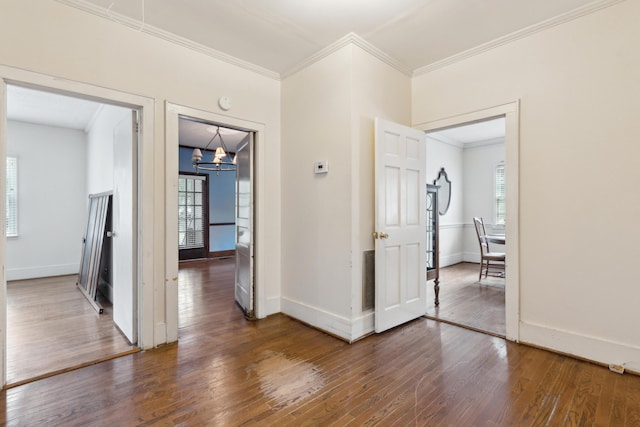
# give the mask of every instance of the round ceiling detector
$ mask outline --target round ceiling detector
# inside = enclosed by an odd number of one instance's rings
[[[229,97],[223,96],[224,97],[220,97],[218,101],[218,104],[221,109],[225,111],[229,110],[231,107],[231,100]]]

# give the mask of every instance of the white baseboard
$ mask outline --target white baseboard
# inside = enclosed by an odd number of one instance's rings
[[[464,261],[463,260],[464,258],[463,253],[456,253],[452,254],[444,255],[441,254],[439,259],[440,265],[441,268],[457,264]]]
[[[521,322],[520,327],[520,342],[526,343],[536,346],[545,348],[607,365],[613,363],[622,365],[626,364],[629,369],[636,371],[640,370],[640,347],[608,340],[602,338],[583,335],[574,332],[555,329],[543,325]]]
[[[279,297],[271,297],[266,300],[265,316],[267,316],[281,312],[281,298]]]
[[[49,277],[66,275],[77,274],[79,273],[80,265],[79,264],[74,264],[56,265],[7,269],[6,272],[6,281],[30,279],[44,277]]]
[[[165,322],[158,322],[155,327],[154,346],[156,346],[167,343],[167,326]],[[147,349],[149,348],[144,348]]]
[[[465,252],[463,255],[463,262],[480,263],[480,256],[479,252]]]
[[[351,342],[373,331],[373,313],[367,313],[357,319],[353,322],[346,318],[294,300],[283,297],[281,300],[281,312],[316,328]]]

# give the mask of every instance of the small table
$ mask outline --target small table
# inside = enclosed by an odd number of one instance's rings
[[[503,234],[499,235],[486,235],[487,241],[491,243],[499,244],[504,245],[506,241],[506,236]]]

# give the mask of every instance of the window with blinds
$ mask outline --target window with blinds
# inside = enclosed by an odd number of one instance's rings
[[[495,174],[495,187],[494,191],[495,195],[495,225],[504,225],[506,217],[505,212],[506,212],[505,201],[505,171],[504,164],[496,165]]]
[[[204,222],[203,189],[203,183],[204,177],[198,176],[188,176],[180,175],[178,183],[178,219],[179,249],[185,249],[200,248],[204,246],[205,226]]]
[[[17,215],[18,209],[17,202],[18,204],[17,181],[17,157],[7,157],[6,162],[6,237],[18,236],[18,219]]]

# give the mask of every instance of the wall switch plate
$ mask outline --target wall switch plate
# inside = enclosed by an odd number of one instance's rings
[[[314,164],[314,173],[319,174],[329,173],[328,172],[328,162],[326,161],[319,161]]]

